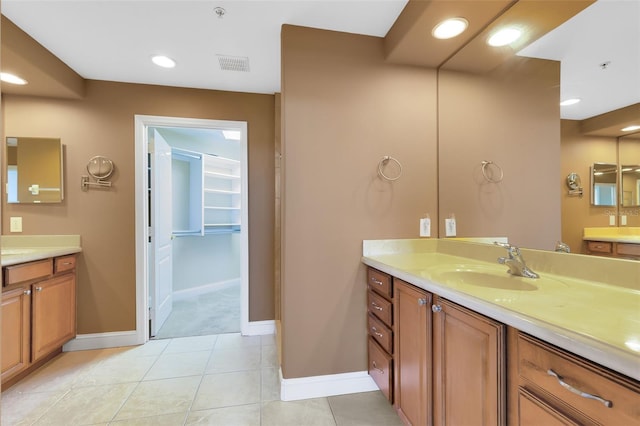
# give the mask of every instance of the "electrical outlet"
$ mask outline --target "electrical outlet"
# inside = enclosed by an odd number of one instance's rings
[[[10,217],[10,232],[22,232],[22,217]]]

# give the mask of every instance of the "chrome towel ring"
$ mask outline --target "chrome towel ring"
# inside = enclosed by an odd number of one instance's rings
[[[378,175],[384,179],[388,181],[394,181],[400,178],[402,174],[402,165],[398,160],[393,157],[389,156],[384,156],[380,161],[378,165]],[[390,177],[386,175],[383,170],[389,161],[396,163],[398,168],[398,174],[394,177]]]
[[[492,161],[482,161],[482,172],[483,176],[487,182],[494,183],[498,183],[502,181],[504,176],[504,173],[501,167]],[[495,170],[499,171],[499,176],[494,178],[494,172],[488,166],[493,165]]]

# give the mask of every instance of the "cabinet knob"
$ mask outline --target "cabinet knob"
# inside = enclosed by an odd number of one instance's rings
[[[31,295],[31,290],[24,290],[23,294],[29,296],[27,295]]]
[[[419,306],[423,306],[427,304],[427,300],[424,298],[419,298],[418,301]]]
[[[37,292],[41,292],[43,289],[42,287],[35,287],[35,289]]]
[[[437,313],[442,311],[442,307],[439,305],[432,305],[431,310],[432,308],[432,312]]]

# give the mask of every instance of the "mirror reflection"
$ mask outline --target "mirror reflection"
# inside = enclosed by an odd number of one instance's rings
[[[621,183],[620,198],[621,207],[640,207],[640,133],[634,134],[619,138],[618,145],[619,160],[621,172],[620,185]]]
[[[617,188],[616,184],[617,180],[617,164],[601,163],[595,163],[592,167],[592,174],[591,172],[592,182],[591,203],[596,206],[616,206],[616,198]]]
[[[59,138],[6,137],[7,174],[6,189],[8,203],[59,203],[63,200],[62,161],[62,146]]]

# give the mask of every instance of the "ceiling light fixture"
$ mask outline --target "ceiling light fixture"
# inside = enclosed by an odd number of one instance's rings
[[[640,125],[631,125],[626,127],[625,127],[620,130],[622,131],[631,131],[640,130]]]
[[[226,13],[226,11],[224,8],[220,7],[215,7],[213,10],[219,19],[223,18]]]
[[[153,63],[161,67],[166,68],[172,68],[176,66],[176,62],[172,59],[166,56],[162,55],[157,55],[152,57],[152,59]]]
[[[445,20],[441,22],[434,27],[432,31],[432,35],[436,38],[441,39],[447,39],[455,37],[465,31],[469,24],[466,19],[457,17]]]
[[[9,73],[1,72],[0,75],[0,80],[7,83],[18,85],[25,85],[29,82],[15,75]]]
[[[508,45],[515,41],[521,36],[522,32],[516,28],[511,27],[502,29],[495,33],[489,38],[487,42],[490,46],[497,47]]]
[[[580,102],[582,100],[579,98],[571,98],[560,102],[560,105],[563,106],[568,106],[576,104]]]

